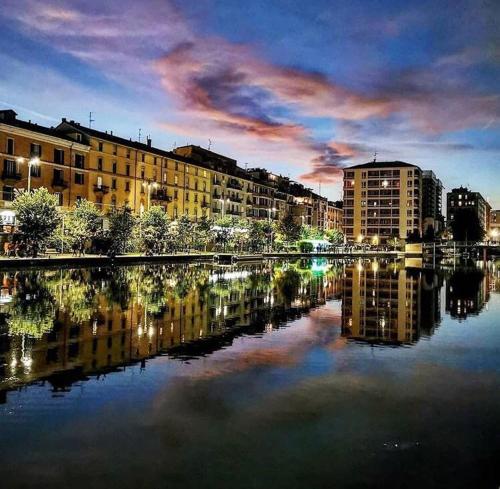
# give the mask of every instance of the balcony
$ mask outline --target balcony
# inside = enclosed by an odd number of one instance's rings
[[[201,208],[209,208],[210,206],[210,204],[206,201],[202,201],[200,205],[201,205]]]
[[[94,192],[103,195],[109,193],[109,187],[110,186],[94,184]]]
[[[152,201],[165,202],[170,202],[172,201],[172,197],[166,194],[168,193],[162,189],[151,194],[151,199]]]
[[[242,184],[235,180],[229,180],[227,183],[227,187],[230,188],[238,190],[242,190],[243,186]]]
[[[230,209],[226,211],[226,214],[236,216],[240,216],[241,214],[241,212],[236,210],[230,210]]]
[[[222,197],[222,195],[215,191],[214,191],[212,195],[214,199],[216,199],[220,200]]]
[[[2,175],[2,179],[6,181],[17,181],[21,180],[22,177],[21,173],[19,173],[15,171],[7,170],[3,170]]]
[[[240,203],[242,203],[243,202],[243,198],[242,198],[238,196],[229,196],[229,200],[233,202]]]
[[[62,178],[54,178],[52,181],[52,187],[56,188],[54,189],[59,189],[63,190],[67,188],[68,188],[68,182],[63,180]]]

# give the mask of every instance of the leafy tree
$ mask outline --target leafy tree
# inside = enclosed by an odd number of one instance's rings
[[[344,241],[344,234],[338,229],[332,229],[326,231],[325,236],[328,241],[333,244],[342,244]]]
[[[102,214],[95,204],[84,199],[77,201],[71,212],[67,213],[58,229],[56,242],[54,244],[58,247],[62,241],[66,249],[72,248],[74,251],[84,252],[86,242],[93,240],[102,233]]]
[[[33,257],[37,256],[40,250],[44,250],[52,235],[56,229],[60,220],[60,216],[57,208],[58,204],[58,200],[56,196],[49,193],[46,188],[41,187],[31,192],[23,192],[17,196],[13,203],[13,207],[16,212],[19,223],[18,227],[23,236],[27,250]]]
[[[276,224],[276,230],[278,239],[281,239],[284,243],[289,245],[294,243],[300,239],[301,231],[301,225],[297,223],[291,211],[289,211],[282,216],[282,217]]]
[[[129,207],[124,206],[113,210],[109,213],[109,237],[110,243],[108,254],[112,256],[125,253],[129,248],[133,230],[135,225],[135,219]]]
[[[400,241],[399,236],[392,236],[388,238],[387,243],[391,246],[396,250],[399,245],[400,245]]]
[[[449,223],[453,234],[453,239],[456,241],[481,241],[485,235],[485,231],[474,209],[467,208],[459,209],[455,212],[454,219]]]
[[[194,232],[193,237],[194,246],[205,251],[207,250],[213,240],[213,234],[212,230],[213,226],[213,221],[209,218],[203,215],[196,224]]]
[[[150,209],[144,212],[140,219],[141,236],[140,237],[140,245],[143,252],[150,253],[160,253],[164,251],[165,247],[165,239],[169,232],[169,226],[170,222],[167,215],[161,206],[152,206]]]
[[[177,239],[178,247],[183,251],[187,251],[192,243],[193,223],[189,219],[187,215],[183,215],[177,222]]]
[[[435,230],[433,225],[429,225],[426,229],[423,236],[423,241],[426,242],[433,242],[435,239]]]

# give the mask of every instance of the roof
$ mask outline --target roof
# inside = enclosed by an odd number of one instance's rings
[[[356,165],[344,168],[344,170],[356,169],[363,168],[394,168],[407,167],[411,167],[420,168],[416,165],[400,161],[382,162],[383,161],[377,162],[371,162],[363,164]]]
[[[26,121],[17,119],[17,115],[15,111],[11,110],[2,110],[0,113],[0,122],[7,125],[50,136],[68,141],[75,142],[72,138],[58,131],[53,127],[48,127],[37,124],[30,121]]]

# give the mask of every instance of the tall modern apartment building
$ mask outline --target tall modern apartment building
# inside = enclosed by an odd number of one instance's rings
[[[442,200],[443,186],[441,182],[431,170],[424,170],[422,173],[422,221],[423,233],[425,233],[428,228],[432,227],[436,233],[444,229],[444,218],[442,212]]]
[[[364,242],[368,241],[373,243],[384,242],[391,237],[405,239],[411,234],[422,234],[422,222],[421,215],[422,171],[418,166],[400,161],[384,162],[374,162],[354,166],[344,169],[344,184],[343,207],[344,214],[343,227],[348,242]]]
[[[465,187],[453,188],[452,191],[447,193],[447,220],[449,224],[454,218],[457,210],[465,208],[473,209],[485,231],[489,232],[491,207],[479,192],[472,191]]]

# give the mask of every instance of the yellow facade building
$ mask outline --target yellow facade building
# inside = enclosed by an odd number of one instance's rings
[[[367,242],[375,244],[386,241],[389,237],[396,237],[402,239],[407,239],[409,235],[421,235],[422,229],[421,211],[422,171],[415,165],[397,161],[395,162],[374,162],[354,166],[344,169],[344,178],[343,225],[347,240],[351,242]]]

